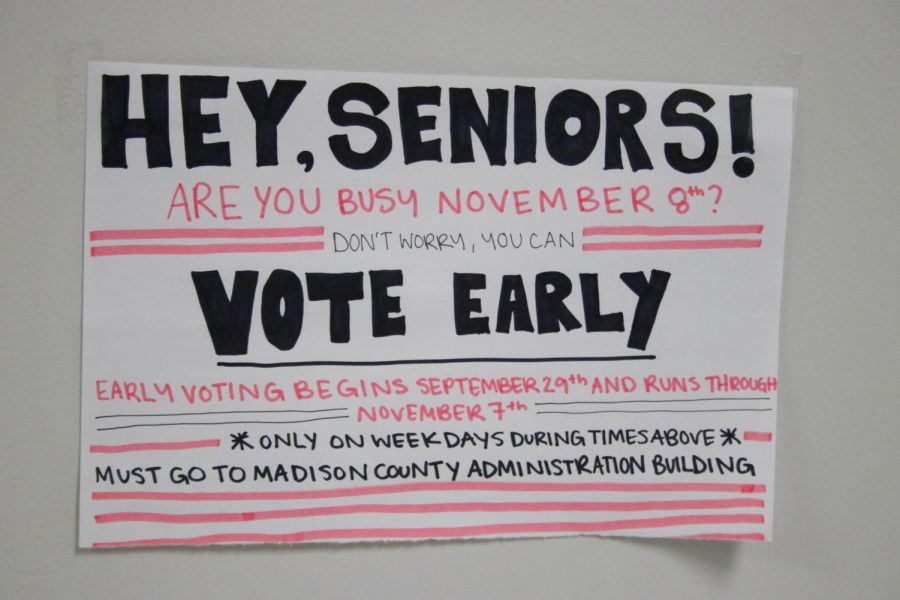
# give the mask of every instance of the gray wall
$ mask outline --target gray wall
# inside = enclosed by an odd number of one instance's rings
[[[496,2],[212,2],[16,2],[0,1],[0,363],[0,597],[7,598],[508,597],[889,598],[900,594],[898,486],[898,336],[900,173],[896,156],[900,134],[900,4],[815,2]],[[435,73],[787,85],[799,88],[793,185],[789,213],[781,346],[775,543],[767,544],[577,538],[561,540],[80,552],[76,549],[85,71],[88,59],[173,63]]]

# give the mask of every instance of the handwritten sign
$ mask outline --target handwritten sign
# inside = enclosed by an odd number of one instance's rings
[[[792,134],[793,93],[784,89],[683,84],[461,77],[94,63],[89,68],[86,161],[80,543],[83,547],[595,535],[763,540],[772,534],[778,326]]]

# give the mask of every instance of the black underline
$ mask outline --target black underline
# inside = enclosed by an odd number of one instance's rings
[[[338,419],[345,419],[350,418],[347,416],[335,416],[331,417],[322,417],[303,420],[281,421],[237,421],[215,422],[189,422],[167,423],[136,424],[101,428],[97,428],[97,431],[103,431],[141,427],[179,426],[180,425],[228,425],[251,424],[271,424],[275,425],[304,423],[316,421]]]
[[[771,408],[753,409],[743,409],[737,408],[735,409],[715,409],[693,410],[667,410],[663,409],[655,410],[609,410],[587,411],[538,411],[537,414],[557,414],[580,415],[584,415],[606,413],[696,413],[719,412],[767,412],[772,410]]]
[[[579,401],[557,402],[535,402],[534,406],[555,405],[597,404],[603,405],[614,404],[643,403],[699,402],[710,401],[755,401],[770,400],[770,397],[711,397],[709,398],[671,399],[649,399],[631,400],[609,401]]]
[[[245,367],[266,368],[320,366],[382,366],[405,365],[434,364],[483,363],[540,363],[563,362],[602,362],[644,360],[655,360],[656,355],[625,355],[623,356],[586,356],[564,357],[478,357],[423,359],[404,359],[377,361],[314,361],[280,362],[271,363],[257,362],[219,361],[216,366],[227,367]]]
[[[334,408],[310,410],[256,410],[234,411],[213,411],[195,412],[173,413],[143,414],[116,414],[95,416],[95,419],[130,417],[144,418],[149,417],[197,416],[202,415],[241,414],[262,414],[285,413],[313,413],[328,412],[348,410],[345,406],[340,408]]]

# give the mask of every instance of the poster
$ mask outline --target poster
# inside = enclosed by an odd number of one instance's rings
[[[780,298],[792,137],[793,91],[763,87],[93,63],[89,66],[86,153],[80,505],[81,547],[422,540],[590,535],[762,540],[772,538]]]

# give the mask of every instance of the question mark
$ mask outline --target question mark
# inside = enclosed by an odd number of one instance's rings
[[[717,214],[717,208],[722,197],[723,193],[722,187],[716,184],[708,186],[707,190],[709,191],[716,190],[716,197],[714,202],[714,206],[712,212]]]

